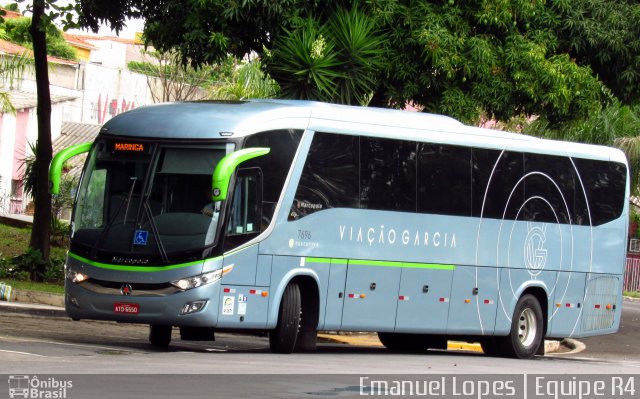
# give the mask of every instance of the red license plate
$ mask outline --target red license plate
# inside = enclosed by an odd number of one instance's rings
[[[114,303],[114,313],[125,314],[138,314],[139,312],[139,304],[135,303]]]

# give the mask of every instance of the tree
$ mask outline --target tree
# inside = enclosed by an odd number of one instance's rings
[[[68,44],[60,30],[54,24],[48,24],[46,29],[47,51],[49,55],[65,59],[76,60],[77,56],[75,49]],[[29,31],[31,24],[31,18],[27,17],[10,19],[4,21],[3,26],[7,36],[7,40],[31,49],[32,40]]]
[[[183,62],[196,66],[219,62],[229,54],[240,56],[254,52],[261,56],[272,54],[274,58],[265,60],[265,65],[281,86],[283,95],[300,96],[287,90],[306,73],[315,83],[306,85],[310,94],[322,94],[322,99],[337,100],[326,94],[345,71],[336,71],[335,64],[348,47],[320,31],[339,18],[341,10],[357,7],[362,11],[363,21],[375,27],[371,31],[385,39],[387,50],[379,63],[351,63],[347,69],[352,77],[372,79],[365,87],[374,105],[400,107],[412,103],[430,111],[445,113],[472,122],[482,113],[502,120],[521,114],[538,114],[555,121],[580,119],[597,110],[603,100],[603,87],[587,63],[581,64],[560,49],[555,30],[563,19],[558,10],[544,1],[493,0],[484,2],[369,0],[340,1],[268,0],[249,0],[238,2],[215,0],[185,3],[179,0],[164,0],[157,2],[127,1],[139,15],[146,17],[145,39],[161,51],[179,50]],[[97,29],[100,21],[118,21],[104,1],[81,0],[81,24]],[[325,50],[320,58],[312,59],[313,43]],[[304,71],[304,62],[308,66],[314,63],[314,76]],[[298,50],[306,49],[304,54],[290,46],[295,39]],[[301,68],[298,75],[292,76],[291,70]],[[360,99],[369,96],[358,93]]]
[[[277,82],[264,73],[259,60],[253,60],[237,65],[235,57],[229,57],[228,60],[232,61],[230,73],[226,73],[222,75],[220,80],[210,87],[208,96],[210,99],[223,100],[243,100],[251,98],[273,98],[279,93],[279,87]]]
[[[0,57],[0,111],[4,113],[5,112],[15,113],[15,109],[12,105],[9,92],[7,89],[11,89],[14,83],[20,79],[25,69],[29,63],[29,59],[25,53],[19,56],[11,55],[4,55]],[[9,39],[4,28],[2,26],[4,11],[0,9],[0,39],[4,40]]]
[[[5,112],[15,113],[15,109],[11,101],[9,90],[13,87],[13,83],[20,79],[25,69],[30,62],[29,58],[24,53],[20,56],[5,55],[0,58],[0,112],[4,113]]]
[[[67,26],[79,26],[74,21],[74,14],[80,11],[79,4],[75,3],[62,6],[56,4],[56,0],[33,0],[30,7],[32,15],[31,23],[29,30],[32,40],[34,65],[37,93],[37,101],[38,143],[36,156],[34,196],[35,210],[30,242],[30,247],[40,252],[44,260],[48,259],[50,251],[51,211],[52,213],[51,197],[49,193],[48,174],[48,169],[52,159],[51,123],[51,101],[49,83],[47,57],[47,30],[53,20],[58,20]],[[126,2],[112,1],[101,1],[110,12],[114,22],[110,25],[116,29],[121,29],[127,16],[140,16],[133,10],[129,10]],[[45,270],[39,270],[34,276],[42,275]]]
[[[624,0],[556,0],[548,4],[558,16],[555,31],[558,37],[558,51],[567,53],[580,65],[589,66],[604,84],[622,104],[632,105],[640,102],[640,21],[640,5],[636,1]]]
[[[128,64],[129,70],[147,75],[147,84],[152,95],[154,102],[163,102],[202,99],[205,95],[205,86],[211,85],[215,75],[214,67],[205,66],[198,69],[193,68],[180,62],[179,54],[174,51],[165,53],[157,51],[149,51],[143,50],[142,53],[145,59],[143,62],[133,61]]]
[[[309,99],[348,104],[367,104],[378,84],[378,80],[385,62],[385,40],[378,34],[375,21],[354,7],[350,11],[338,7],[332,19],[324,23],[312,18],[308,18],[294,30],[283,29],[283,35],[275,39],[273,46],[265,60],[267,69],[280,86],[282,96],[286,98]]]
[[[32,38],[37,94],[38,141],[35,166],[35,178],[34,197],[35,209],[30,243],[30,247],[41,252],[43,259],[48,259],[50,250],[51,212],[51,197],[48,190],[48,168],[52,159],[51,118],[51,102],[49,84],[46,44],[46,32],[48,19],[45,15],[46,0],[33,0],[32,9],[32,23],[29,30]],[[34,276],[39,274],[34,272]]]

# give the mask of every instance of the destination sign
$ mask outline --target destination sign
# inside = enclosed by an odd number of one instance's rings
[[[116,152],[144,152],[145,148],[144,144],[140,143],[113,142],[113,151]]]

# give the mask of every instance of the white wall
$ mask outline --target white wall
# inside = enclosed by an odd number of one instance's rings
[[[110,67],[121,68],[126,68],[127,48],[127,44],[109,40],[98,40],[84,39],[96,47],[96,50],[92,50],[89,59],[90,63],[95,63]]]
[[[16,120],[15,116],[11,114],[4,114],[1,119],[0,134],[0,196],[8,196],[10,193],[13,168],[13,164],[15,140]]]
[[[118,114],[137,107],[153,103],[147,84],[146,76],[117,68],[94,64],[86,64],[81,122],[89,123],[102,124]]]

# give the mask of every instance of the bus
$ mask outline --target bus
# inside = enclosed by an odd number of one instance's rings
[[[65,267],[65,308],[70,318],[149,324],[151,345],[167,347],[177,326],[182,340],[213,340],[217,331],[268,333],[270,349],[277,354],[316,348],[317,331],[374,331],[389,350],[418,352],[446,348],[447,339],[476,340],[488,355],[527,358],[544,353],[544,337],[582,337],[616,332],[620,323],[622,282],[628,229],[629,169],[623,152],[607,147],[554,141],[465,125],[452,118],[424,113],[289,100],[252,100],[248,101],[168,103],[138,108],[114,117],[103,126],[94,142],[74,145],[56,154],[50,168],[51,192],[58,193],[62,164],[71,157],[88,151],[72,215],[70,248]]]

